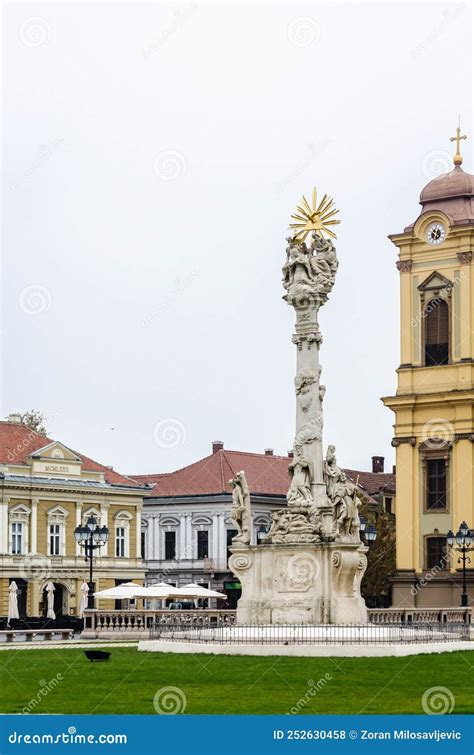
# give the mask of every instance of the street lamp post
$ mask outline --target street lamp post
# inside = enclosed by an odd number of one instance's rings
[[[360,531],[362,534],[364,543],[368,545],[369,548],[375,541],[377,537],[377,532],[375,526],[372,524],[367,525],[365,518],[362,515],[360,518]]]
[[[471,559],[467,554],[473,550],[474,536],[474,531],[469,529],[469,527],[464,520],[460,525],[456,535],[450,530],[447,534],[447,542],[448,546],[453,547],[460,555],[457,562],[462,564],[462,584],[461,607],[468,607],[467,581],[466,570],[466,564],[471,563]]]
[[[262,523],[257,531],[257,544],[260,545],[268,533],[268,530],[266,526]]]
[[[106,526],[100,527],[95,517],[90,515],[85,525],[76,527],[74,531],[75,540],[85,552],[85,561],[89,560],[88,609],[94,609],[94,604],[93,565],[93,555],[94,551],[107,543],[109,536],[109,530]]]

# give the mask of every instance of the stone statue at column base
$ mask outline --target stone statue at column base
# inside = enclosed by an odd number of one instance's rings
[[[232,488],[233,507],[230,512],[230,517],[234,522],[238,533],[233,538],[232,543],[240,543],[248,545],[250,543],[251,527],[251,507],[250,490],[243,470],[237,473],[235,478],[229,480],[229,484]]]
[[[295,455],[288,468],[291,481],[287,496],[287,507],[276,511],[272,515],[272,525],[264,542],[271,543],[311,543],[320,541],[321,523],[317,508],[314,504],[312,490],[313,474],[312,465],[304,456],[299,446]]]
[[[347,478],[345,471],[338,467],[335,452],[335,446],[330,445],[327,452],[325,470],[327,494],[329,501],[333,508],[333,521],[335,540],[340,541],[360,543],[360,522],[359,511],[360,501],[357,486]]]
[[[320,535],[321,525],[316,507],[296,507],[285,509],[280,509],[272,514],[272,524],[264,543],[312,543],[321,541]]]

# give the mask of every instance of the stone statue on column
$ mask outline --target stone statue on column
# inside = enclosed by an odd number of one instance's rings
[[[354,540],[360,543],[360,519],[358,510],[360,504],[360,500],[357,494],[357,486],[347,476],[345,472],[337,464],[334,445],[330,445],[327,450],[325,471],[326,479],[327,494],[333,509],[333,522],[336,540]]]
[[[230,512],[230,516],[237,528],[237,535],[232,539],[232,543],[239,543],[247,545],[250,543],[251,531],[251,505],[250,492],[244,471],[239,471],[233,479],[229,480],[229,484],[232,488],[232,496],[233,506]]]

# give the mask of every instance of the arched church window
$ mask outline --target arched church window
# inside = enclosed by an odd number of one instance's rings
[[[438,297],[430,301],[425,308],[425,366],[434,366],[447,364],[449,360],[449,307],[446,301],[442,298]]]

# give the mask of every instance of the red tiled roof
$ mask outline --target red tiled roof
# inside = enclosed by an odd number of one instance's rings
[[[349,478],[355,482],[357,481],[357,477],[359,477],[358,483],[362,491],[366,491],[370,496],[382,491],[395,494],[395,474],[391,473],[380,473],[368,472],[346,469],[346,473]]]
[[[0,464],[16,464],[25,465],[28,457],[33,453],[55,441],[38,433],[19,423],[0,421]],[[73,450],[69,449],[82,460],[84,471],[91,471],[102,472],[107,482],[113,484],[132,487],[136,487],[137,483],[134,479],[124,476]]]
[[[252,494],[285,496],[289,487],[288,465],[291,457],[260,454],[222,449],[188,466],[170,473],[141,475],[130,475],[141,484],[153,485],[150,495],[154,497],[167,497],[230,493],[232,489],[227,482],[240,470],[244,469]],[[394,487],[395,475],[382,473],[359,472],[352,470],[345,470],[354,482],[359,474],[359,483],[362,491],[370,496],[377,492],[385,485],[390,483]]]
[[[139,482],[153,484],[152,496],[185,496],[223,493],[231,493],[231,488],[227,482],[244,468],[251,492],[269,495],[285,495],[288,487],[288,457],[273,456],[236,451],[220,450],[180,470],[166,474],[146,475],[132,475]]]

